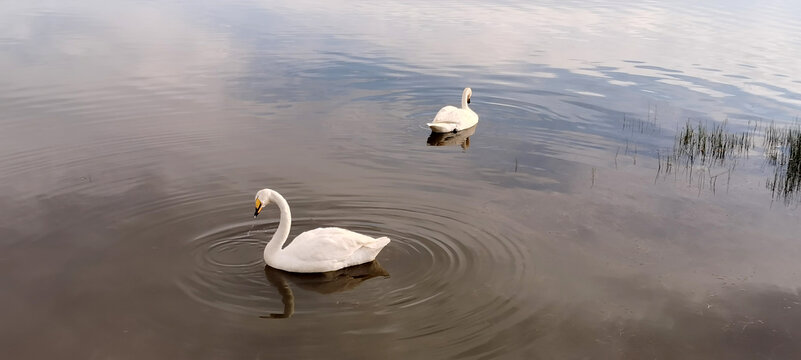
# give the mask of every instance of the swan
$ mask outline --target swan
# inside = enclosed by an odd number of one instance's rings
[[[435,133],[457,132],[471,127],[477,124],[478,120],[478,115],[468,107],[472,94],[472,90],[468,87],[463,90],[461,104],[461,108],[457,108],[453,106],[446,106],[439,110],[432,122],[427,124],[431,129]]]
[[[290,272],[301,273],[314,273],[334,271],[344,268],[373,261],[377,255],[391,240],[387,237],[374,238],[348,230],[334,227],[319,228],[304,232],[294,238],[290,245],[283,247],[288,237],[291,224],[291,215],[288,203],[282,195],[272,189],[262,189],[256,193],[254,218],[272,201],[280,208],[280,219],[278,227],[272,238],[265,247],[263,254],[265,263],[274,268]]]

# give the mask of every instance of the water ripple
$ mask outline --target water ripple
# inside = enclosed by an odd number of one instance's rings
[[[372,236],[389,236],[393,241],[378,255],[377,262],[390,274],[388,278],[367,282],[343,295],[332,295],[333,299],[313,296],[302,291],[303,281],[293,278],[294,274],[282,273],[290,281],[296,316],[312,315],[319,319],[334,318],[342,321],[361,316],[368,310],[378,316],[400,317],[401,323],[396,325],[409,328],[400,339],[411,339],[435,333],[451,333],[457,337],[474,337],[518,313],[517,295],[527,270],[527,253],[515,237],[523,237],[522,233],[510,233],[510,226],[501,227],[465,212],[374,198],[367,200],[354,197],[342,197],[314,212],[314,217],[293,219],[293,235],[318,226],[339,226]],[[193,300],[222,311],[251,316],[260,316],[282,308],[286,298],[265,276],[265,268],[261,258],[263,247],[277,226],[276,219],[256,221],[244,221],[219,226],[186,242],[186,256],[178,262],[179,271],[174,280],[176,285]],[[321,208],[310,199],[293,199],[291,204],[300,209]],[[443,309],[449,316],[438,316],[435,322],[425,318],[430,309]],[[453,306],[454,301],[465,296],[473,298],[480,294],[474,301]],[[204,217],[214,217],[209,214],[198,214]],[[339,214],[352,214],[345,218]]]

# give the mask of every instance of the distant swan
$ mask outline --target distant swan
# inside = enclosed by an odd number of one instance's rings
[[[477,124],[478,120],[478,115],[468,107],[473,91],[469,88],[465,88],[462,95],[461,108],[457,108],[453,106],[445,106],[437,113],[433,121],[427,124],[434,133],[457,132],[471,127]]]
[[[262,209],[272,201],[280,208],[280,219],[278,227],[272,238],[265,247],[263,255],[265,263],[274,268],[290,272],[305,273],[313,273],[333,271],[348,267],[373,261],[377,255],[391,240],[386,237],[374,238],[344,229],[331,227],[314,229],[300,234],[285,249],[283,246],[288,237],[291,224],[291,215],[288,203],[278,192],[268,189],[264,189],[257,192],[255,200],[255,209],[254,218],[260,213]]]

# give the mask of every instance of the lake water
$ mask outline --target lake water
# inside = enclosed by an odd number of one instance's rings
[[[791,186],[799,170],[771,162],[761,138],[768,127],[793,129],[801,115],[801,5],[795,1],[438,1],[72,1],[28,2],[11,0],[0,4],[0,342],[7,358],[141,359],[154,358],[232,359],[335,358],[785,359],[801,357],[801,209],[793,186],[779,192],[770,184],[781,177]],[[261,250],[278,225],[278,208],[270,207],[253,220],[253,195],[266,186],[284,194],[295,216],[291,236],[319,226],[338,226],[393,240],[372,264],[333,274],[301,277],[264,267]],[[686,126],[720,126],[729,134],[751,133],[756,145],[717,162],[687,161],[675,140]],[[472,108],[481,116],[474,133],[432,137],[425,125],[442,105],[456,105],[465,86],[473,88]],[[662,162],[678,153],[670,170]]]

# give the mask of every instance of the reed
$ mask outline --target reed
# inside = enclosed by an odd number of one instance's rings
[[[706,123],[698,121],[697,125],[692,125],[689,118],[684,127],[676,136],[674,147],[674,162],[683,162],[691,166],[696,164],[705,165],[723,165],[727,159],[732,159],[748,153],[754,146],[754,135],[759,125],[740,133],[731,133],[726,130],[727,122],[716,123],[709,127]]]
[[[678,169],[684,169],[690,184],[696,183],[700,190],[707,185],[713,193],[720,175],[727,175],[727,189],[733,171],[737,165],[737,161],[748,157],[750,150],[756,148],[756,134],[763,133],[762,146],[765,161],[773,170],[773,175],[766,180],[766,186],[772,193],[773,199],[783,199],[787,205],[800,198],[798,194],[801,189],[801,125],[797,118],[795,124],[790,126],[781,126],[771,123],[761,129],[759,123],[755,123],[742,132],[731,132],[727,130],[727,122],[709,124],[699,121],[695,124],[689,120],[677,131],[672,152],[666,153],[657,151],[657,179],[662,175],[666,175]]]
[[[765,157],[768,163],[774,167],[774,176],[768,179],[766,183],[767,188],[771,190],[774,199],[781,198],[788,204],[797,198],[799,189],[801,189],[801,128],[797,121],[794,126],[784,128],[778,127],[772,123],[766,128],[764,138],[764,147]]]
[[[689,118],[681,129],[677,130],[672,151],[663,153],[659,151],[657,155],[658,167],[655,181],[662,175],[666,176],[676,170],[683,169],[690,185],[697,185],[699,192],[706,186],[715,194],[718,177],[727,174],[727,191],[732,170],[736,167],[738,159],[747,158],[749,153],[755,146],[755,135],[759,130],[759,124],[755,123],[742,132],[731,132],[727,129],[728,121],[716,122],[710,125],[704,121],[692,122]]]

